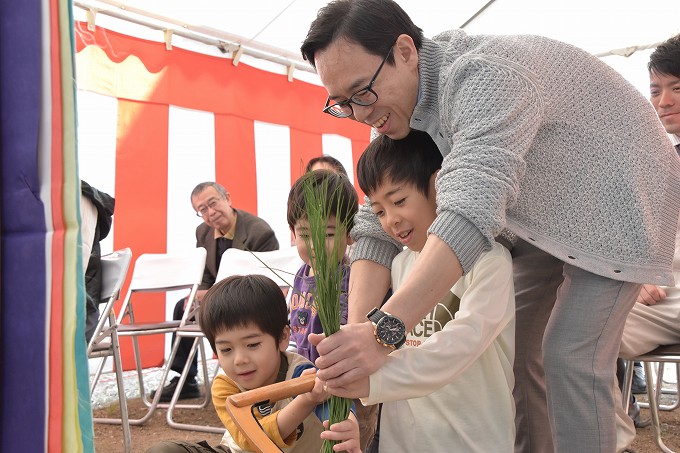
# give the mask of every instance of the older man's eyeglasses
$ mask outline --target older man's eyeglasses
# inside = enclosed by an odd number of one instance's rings
[[[199,217],[203,217],[208,213],[209,209],[213,209],[214,210],[221,200],[213,198],[207,202],[205,206],[199,206],[197,209],[196,215]]]
[[[354,114],[353,109],[351,104],[355,104],[361,106],[369,106],[375,103],[378,99],[378,95],[371,89],[385,63],[392,52],[392,46],[385,56],[374,75],[367,86],[357,91],[346,100],[331,104],[332,100],[329,96],[323,109],[323,112],[338,118],[344,118],[352,116]]]

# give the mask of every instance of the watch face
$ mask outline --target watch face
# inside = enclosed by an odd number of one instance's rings
[[[394,345],[400,342],[405,337],[405,328],[403,323],[397,318],[390,316],[385,316],[376,325],[377,336],[385,343],[389,345]]]

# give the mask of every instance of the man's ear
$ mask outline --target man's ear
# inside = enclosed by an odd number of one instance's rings
[[[282,352],[286,351],[289,345],[290,337],[290,326],[286,325],[282,333],[281,338],[279,341],[279,350]]]
[[[418,64],[418,53],[412,38],[406,34],[401,34],[397,39],[395,45],[394,58],[397,65],[401,63],[411,67],[417,68]]]

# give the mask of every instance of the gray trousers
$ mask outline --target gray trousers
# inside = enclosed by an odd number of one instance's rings
[[[570,452],[586,453],[590,452],[611,453],[616,450],[615,404],[612,387],[615,380],[616,364],[624,324],[642,285],[618,281],[596,275],[561,261],[526,242],[520,240],[512,250],[516,299],[516,351],[514,369],[515,374],[516,432],[515,452],[529,453]]]

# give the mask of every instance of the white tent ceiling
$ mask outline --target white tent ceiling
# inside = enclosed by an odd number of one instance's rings
[[[164,29],[173,29],[172,39],[165,42],[174,46],[218,56],[233,58],[240,45],[271,55],[279,64],[244,54],[241,62],[285,75],[287,67],[279,63],[298,65],[294,77],[314,83],[320,82],[300,56],[299,47],[318,10],[328,0],[126,0],[122,3],[114,0],[72,0],[74,4],[74,18],[80,21],[91,20],[91,24],[145,39],[162,42],[170,36]],[[571,43],[596,54],[631,46],[657,43],[680,32],[680,0],[539,0],[450,0],[442,6],[442,0],[397,0],[429,38],[446,29],[459,27],[474,17],[465,28],[470,33],[512,34],[521,33],[541,34]],[[107,192],[114,195],[115,175],[108,170],[114,165],[102,165],[102,151],[115,162],[116,125],[115,106],[101,97],[78,94],[78,112],[86,112],[79,120],[80,173]],[[648,77],[646,67],[649,51],[634,53],[631,57],[611,56],[602,58],[624,75],[645,95],[648,91]],[[186,219],[186,224],[173,220],[167,243],[185,246],[195,226],[188,221],[196,218],[185,212],[188,208],[181,193],[176,199],[169,195],[169,205],[175,206],[177,219]],[[214,133],[194,133],[203,129],[187,120],[192,114],[201,119],[204,112],[190,112],[182,116],[186,130],[192,130],[191,147],[193,153],[203,149],[206,157],[214,154]],[[272,225],[285,218],[273,211],[268,213]],[[112,251],[112,235],[110,235],[102,250]],[[280,227],[284,238],[288,230],[285,221]],[[223,53],[216,47],[216,43],[229,52]],[[205,172],[210,165],[195,171]],[[179,115],[183,109],[173,109]],[[485,11],[476,15],[487,4]],[[188,172],[182,167],[182,176]],[[278,159],[285,154],[277,153]],[[175,183],[174,190],[180,190]]]
[[[443,2],[439,0],[396,0],[429,37],[447,29],[459,27],[469,21],[465,28],[470,33],[513,34],[524,33],[544,35],[571,43],[595,54],[601,54],[616,49],[654,44],[680,32],[680,0],[651,0],[644,2],[632,0],[572,0],[568,1],[524,0],[472,0]],[[170,19],[165,26],[181,31],[186,30],[232,38],[245,46],[265,49],[270,52],[272,47],[290,61],[299,58],[299,47],[318,10],[327,0],[253,0],[249,1],[215,0],[129,0],[125,3],[108,0],[75,0],[74,16],[78,20],[85,20],[84,5],[102,9],[96,19],[97,25],[126,32],[121,20],[112,18],[102,12],[107,10],[157,24],[159,18]],[[645,94],[647,84],[646,63],[649,51],[636,53],[632,57],[612,56],[602,58],[620,72]],[[149,39],[163,41],[163,34],[156,30],[138,27],[129,33]],[[172,44],[184,47],[192,47],[176,35]],[[296,71],[295,76],[314,82],[316,77]],[[139,11],[151,14],[140,16]]]

